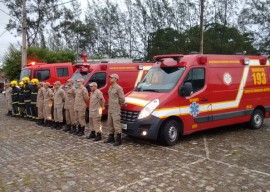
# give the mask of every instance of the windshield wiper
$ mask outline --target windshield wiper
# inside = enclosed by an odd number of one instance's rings
[[[150,89],[145,89],[141,90],[141,91],[145,92],[143,91],[156,92],[160,92],[158,90]]]

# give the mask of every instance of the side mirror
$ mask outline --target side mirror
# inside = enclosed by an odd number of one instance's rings
[[[190,82],[185,82],[179,89],[179,94],[180,96],[185,97],[190,96],[193,92],[192,83]]]

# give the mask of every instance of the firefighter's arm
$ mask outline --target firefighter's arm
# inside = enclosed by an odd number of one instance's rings
[[[83,92],[83,96],[85,103],[87,103],[89,99],[88,93],[86,88],[85,90],[84,88]]]
[[[124,93],[122,88],[120,88],[116,91],[118,92],[119,100],[120,104],[124,104],[125,102],[125,98]]]
[[[105,107],[105,100],[102,93],[100,92],[99,96],[98,97],[100,100],[100,105],[104,111]]]

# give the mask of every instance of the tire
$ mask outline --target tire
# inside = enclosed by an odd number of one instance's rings
[[[259,109],[255,109],[252,115],[250,120],[249,125],[251,129],[260,129],[262,126],[264,122],[264,115],[263,111]]]
[[[159,136],[159,140],[163,145],[170,146],[175,145],[178,141],[180,133],[180,123],[178,121],[171,119],[173,120],[168,120],[160,127]]]

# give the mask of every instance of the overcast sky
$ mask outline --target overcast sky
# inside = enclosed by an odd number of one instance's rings
[[[0,23],[0,63],[2,63],[2,59],[4,55],[10,44],[15,44],[19,42],[21,42],[21,37],[15,37],[14,34],[12,34],[9,32],[5,30],[6,25],[8,22],[10,18],[9,15],[8,15],[3,12],[4,10],[6,13],[10,12],[8,10],[2,2],[0,0],[0,7],[3,11],[1,11],[0,9],[0,17],[1,18]],[[85,0],[77,0],[81,3],[82,9],[86,10],[85,9],[87,6],[87,1]],[[70,0],[59,0],[59,3],[63,2],[67,2]]]

